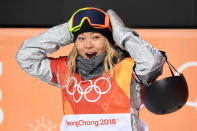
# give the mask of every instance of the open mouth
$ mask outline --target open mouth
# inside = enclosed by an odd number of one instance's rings
[[[91,53],[86,53],[86,55],[89,59],[95,56],[96,56],[97,52],[89,52]]]

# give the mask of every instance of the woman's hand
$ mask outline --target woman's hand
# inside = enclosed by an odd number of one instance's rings
[[[127,33],[128,34],[129,32],[129,34],[131,33],[132,35],[139,36],[138,33],[131,29],[130,29],[124,25],[124,23],[121,19],[116,13],[116,12],[111,9],[110,8],[107,12],[108,16],[109,14],[111,24],[112,26],[113,36],[114,40],[119,47],[123,49],[125,49],[124,46],[126,37],[128,37]]]
[[[18,52],[16,56],[16,59],[18,63],[24,71],[31,75],[39,78],[50,83],[50,82],[52,78],[51,66],[50,61],[52,60],[46,55],[56,51],[62,46],[69,45],[67,44],[73,43],[73,35],[70,33],[69,28],[69,21],[65,23],[57,26],[55,26],[36,36],[30,39],[24,41]]]
[[[135,32],[124,25],[123,21],[120,18],[113,10],[108,10],[107,13],[109,15],[111,24],[112,26],[113,37],[115,42],[123,49],[127,50],[127,51],[133,59],[135,62],[134,74],[137,76],[136,79],[141,82],[145,84],[147,84],[151,82],[156,79],[159,75],[161,75],[164,62],[165,62],[165,58],[163,56],[160,52],[160,51],[155,48],[148,43],[144,40],[139,37],[140,36],[135,34],[137,33]]]

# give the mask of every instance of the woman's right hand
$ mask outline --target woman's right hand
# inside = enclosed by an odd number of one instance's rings
[[[60,27],[60,31],[59,29],[60,32],[57,32],[57,35],[62,36],[62,41],[61,38],[59,44],[60,42],[61,46],[64,46],[74,42],[74,38],[73,34],[69,31],[70,19],[68,22],[61,25],[59,25],[52,28],[57,29]],[[65,27],[63,31],[61,30],[61,26]]]
[[[17,53],[16,58],[17,61],[21,68],[30,75],[34,76],[50,83],[51,80],[53,75],[52,76],[51,67],[51,58],[47,57],[47,54],[50,54],[56,51],[62,46],[69,45],[67,44],[73,43],[73,36],[71,32],[69,30],[69,21],[65,23],[57,26],[55,26],[36,36],[30,39],[24,41]]]

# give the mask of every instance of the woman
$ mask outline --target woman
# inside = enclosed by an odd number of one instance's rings
[[[165,60],[160,52],[138,36],[137,33],[126,27],[116,13],[112,10],[107,11],[107,13],[99,9],[90,7],[77,10],[68,22],[54,27],[35,37],[25,41],[19,50],[16,57],[19,64],[25,72],[40,79],[57,86],[61,88],[62,94],[64,116],[61,125],[61,131],[93,131],[132,131],[147,130],[147,127],[138,118],[139,110],[141,103],[139,92],[142,84],[149,84],[157,78],[162,72],[163,65]],[[74,42],[74,46],[69,56],[68,57],[52,58],[47,57],[47,55],[57,50],[62,46],[67,45]],[[126,54],[128,52],[131,57]]]

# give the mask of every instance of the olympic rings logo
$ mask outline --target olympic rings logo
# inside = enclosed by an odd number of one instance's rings
[[[70,92],[67,85],[66,89],[68,93],[68,94],[73,96],[73,100],[77,103],[81,100],[84,95],[84,98],[89,102],[95,102],[99,100],[101,96],[101,95],[105,94],[109,92],[111,88],[111,83],[107,78],[103,77],[102,77],[98,79],[93,83],[93,81],[92,80],[88,80],[90,84],[90,86],[89,86],[84,90],[82,89],[81,84],[81,83],[88,82],[86,81],[81,81],[78,83],[76,79],[77,78],[72,77],[72,80],[74,80],[74,84],[72,93],[71,90]],[[98,85],[97,87],[97,82],[101,80],[103,80],[107,81],[109,86],[108,87],[105,91],[101,91],[100,87]],[[94,91],[99,95],[94,99],[92,100],[87,97],[87,94],[89,94],[93,91]],[[76,97],[76,93],[77,91],[79,95],[80,94],[79,98],[77,100]]]

